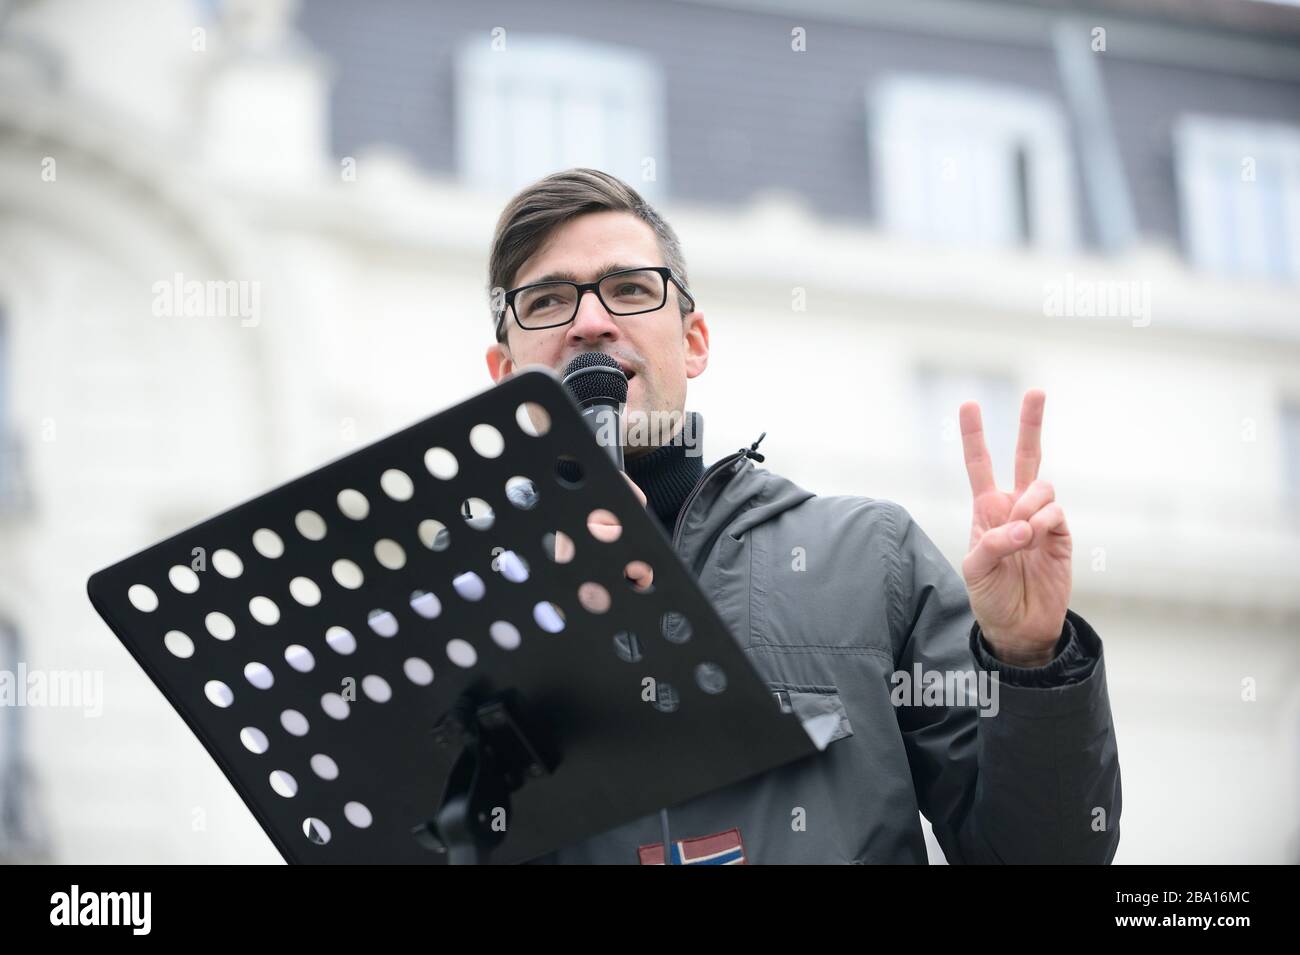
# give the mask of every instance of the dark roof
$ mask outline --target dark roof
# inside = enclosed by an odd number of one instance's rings
[[[1244,34],[1265,35],[1276,40],[1293,37],[1300,41],[1300,6],[1256,0],[1022,0],[1012,5],[1047,9],[1080,16],[1114,14],[1174,25],[1221,28]]]
[[[1140,233],[1176,244],[1181,241],[1173,133],[1178,118],[1191,112],[1300,126],[1300,57],[1290,57],[1292,42],[1189,21],[1199,14],[1300,20],[1300,11],[1244,0],[1091,0],[1085,3],[1044,0],[993,3],[970,0],[904,0],[895,6],[866,4],[859,0],[802,0],[818,13],[800,16],[816,55],[791,56],[788,38],[796,2],[687,2],[572,0],[486,0],[480,4],[409,4],[399,0],[310,0],[301,7],[299,27],[333,65],[331,128],[336,155],[352,155],[370,143],[390,143],[407,152],[426,171],[457,175],[453,52],[459,42],[507,23],[511,30],[555,32],[643,50],[662,66],[666,80],[667,196],[675,200],[727,205],[749,201],[758,190],[777,188],[797,194],[823,218],[872,221],[879,212],[871,174],[865,92],[881,77],[899,72],[959,76],[1040,92],[1065,107],[1065,96],[1050,38],[1041,23],[1068,9],[1085,21],[1113,9],[1118,17],[1108,39],[1116,54],[1103,60],[1103,82]],[[1085,244],[1094,241],[1083,182],[1076,182],[1076,201]],[[1013,37],[1001,24],[1019,19],[1027,26]],[[918,16],[938,29],[901,21]],[[1187,26],[1172,26],[1173,16],[1188,18]]]

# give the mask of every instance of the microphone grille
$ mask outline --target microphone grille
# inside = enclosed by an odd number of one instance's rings
[[[563,382],[580,405],[600,399],[609,400],[619,404],[625,403],[627,399],[628,384],[626,376],[613,358],[601,352],[585,352],[575,357],[565,368],[562,374]]]

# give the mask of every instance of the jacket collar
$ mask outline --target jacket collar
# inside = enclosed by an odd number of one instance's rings
[[[696,564],[710,551],[715,540],[725,529],[734,538],[815,496],[815,494],[768,470],[757,468],[754,461],[763,462],[766,457],[756,450],[765,436],[765,431],[753,444],[724,456],[708,468],[683,506],[683,512],[679,516],[677,550],[683,556],[690,555],[692,564]]]

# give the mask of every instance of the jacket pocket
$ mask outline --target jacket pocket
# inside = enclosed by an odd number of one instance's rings
[[[796,714],[818,750],[824,750],[831,742],[854,735],[847,712],[836,687],[820,685],[798,685],[769,681],[768,686],[782,712]]]

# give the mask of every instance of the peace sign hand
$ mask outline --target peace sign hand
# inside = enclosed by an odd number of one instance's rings
[[[1055,502],[1053,485],[1037,478],[1041,456],[1040,439],[1046,393],[1036,388],[1024,394],[1015,461],[1015,490],[1009,493],[996,488],[991,459],[985,444],[979,404],[966,401],[959,410],[965,460],[973,496],[973,516],[969,551],[961,565],[972,609],[985,638],[999,660],[1017,666],[1040,666],[1050,662],[1064,623],[1072,585],[1072,542],[1062,507]]]

